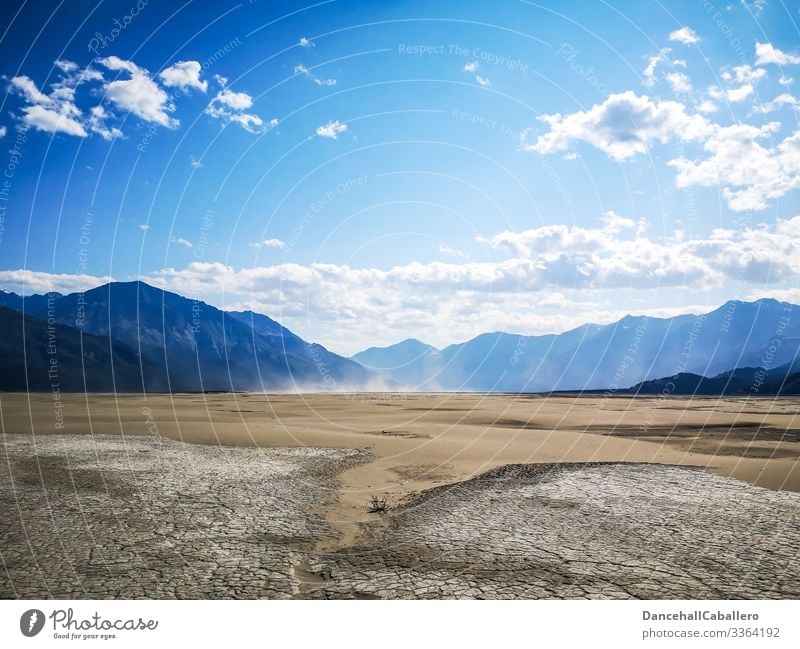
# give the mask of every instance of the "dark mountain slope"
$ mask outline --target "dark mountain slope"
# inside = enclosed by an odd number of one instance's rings
[[[146,359],[140,360],[137,351],[119,342],[111,349],[107,338],[95,336],[64,325],[55,324],[50,326],[47,321],[29,316],[8,308],[0,307],[0,390],[7,391],[120,392],[142,392],[143,379],[156,389],[164,390],[166,386],[158,384],[159,368]]]

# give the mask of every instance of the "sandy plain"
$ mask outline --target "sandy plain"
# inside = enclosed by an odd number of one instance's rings
[[[712,589],[713,569],[653,581],[646,569],[633,584],[612,576],[617,569],[638,575],[629,547],[626,561],[609,561],[638,533],[626,523],[634,514],[670,527],[680,520],[686,534],[740,534],[749,524],[740,511],[742,502],[750,502],[749,517],[768,512],[771,537],[782,552],[795,552],[800,541],[796,528],[800,487],[800,399],[634,398],[620,396],[433,394],[223,394],[155,396],[62,394],[57,402],[49,395],[0,395],[0,414],[8,468],[2,480],[10,516],[21,484],[36,485],[37,470],[45,493],[58,471],[70,475],[69,456],[92,482],[107,469],[130,488],[123,460],[128,445],[153,447],[163,461],[148,468],[144,449],[127,473],[150,477],[137,483],[138,494],[189,463],[187,475],[163,488],[188,497],[195,517],[198,502],[214,503],[195,494],[235,484],[241,493],[262,493],[266,488],[258,473],[271,476],[277,493],[309,493],[293,500],[287,529],[296,529],[297,509],[310,533],[281,545],[292,533],[274,534],[262,542],[278,544],[287,559],[258,566],[268,572],[279,564],[291,568],[274,589],[230,588],[231,573],[221,572],[211,591],[191,586],[170,591],[135,585],[111,592],[86,590],[86,595],[193,597],[221,596],[536,597],[758,596],[766,591],[739,577],[741,565]],[[602,524],[603,512],[624,493],[646,507],[624,514],[611,507],[616,550],[595,548],[595,570],[551,582],[561,566],[575,559],[561,557],[548,568],[515,565],[513,557],[534,555],[553,544],[576,550],[575,539]],[[250,498],[243,496],[225,505],[244,530],[277,524],[278,514],[252,516]],[[773,596],[798,595],[797,576],[778,562],[765,572],[766,582],[777,588],[773,573],[784,575]],[[480,542],[509,527],[520,533],[497,540],[491,547],[509,547],[478,571],[476,558],[489,556]],[[697,509],[711,493],[718,520],[680,516],[690,499]],[[21,530],[11,530],[0,551],[25,566],[26,551],[17,549]],[[548,539],[521,523],[531,518],[551,520]],[[639,539],[637,548],[655,551],[663,529]],[[77,488],[63,477],[55,481],[56,498],[66,498]],[[432,571],[442,555],[461,556],[458,570],[446,562],[443,575]],[[575,502],[594,502],[582,489],[591,484],[603,503],[574,511]],[[74,584],[46,593],[80,595],[87,582],[83,577]],[[373,495],[390,505],[385,516],[367,511]],[[27,525],[46,536],[46,515]],[[413,561],[428,555],[424,578]],[[188,443],[173,447],[160,443],[165,438]],[[42,454],[49,460],[31,466],[29,461]],[[659,574],[677,570],[668,560]],[[469,539],[457,539],[469,526],[473,530]],[[501,493],[517,494],[508,503]]]

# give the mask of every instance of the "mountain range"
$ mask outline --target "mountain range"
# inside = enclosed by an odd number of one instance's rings
[[[40,366],[46,366],[47,349],[41,348],[49,326],[57,325],[53,340],[55,358],[80,356],[80,345],[89,340],[106,354],[95,362],[87,358],[84,369],[92,384],[102,386],[101,390],[193,392],[208,391],[362,389],[377,377],[359,364],[330,352],[320,345],[308,343],[267,317],[260,314],[225,312],[199,300],[194,300],[138,282],[113,282],[85,292],[66,295],[52,294],[22,298],[12,293],[2,293],[0,304],[25,310],[25,318],[6,317],[0,334],[13,336],[21,342],[24,336],[27,345],[5,349],[0,362],[0,370],[15,368],[2,389],[27,390],[41,384]],[[138,381],[129,381],[131,358],[138,367]],[[117,368],[124,369],[125,383],[116,383]],[[78,384],[70,383],[68,389],[84,389]],[[18,370],[27,367],[27,374]]]
[[[250,311],[226,311],[141,282],[113,282],[85,292],[23,296],[0,290],[0,390],[36,391],[53,389],[52,364],[56,359],[60,390],[160,392],[402,389],[434,391],[536,392],[609,390],[647,394],[759,394],[796,393],[800,384],[800,365],[796,364],[800,343],[800,307],[768,298],[751,302],[731,301],[708,313],[664,318],[629,316],[609,325],[586,324],[561,334],[526,336],[494,331],[441,349],[412,338],[388,347],[371,347],[348,359],[306,341],[268,316]]]
[[[412,389],[459,391],[537,392],[624,389],[647,381],[689,373],[708,378],[742,367],[773,369],[794,361],[800,348],[800,307],[771,299],[761,299],[753,302],[731,301],[708,313],[667,318],[627,316],[609,325],[586,324],[558,335],[525,336],[499,332],[482,334],[466,342],[439,349],[416,340],[407,340],[389,347],[368,349],[351,357],[366,367]]]

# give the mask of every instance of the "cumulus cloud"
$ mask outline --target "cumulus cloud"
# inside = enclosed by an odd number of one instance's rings
[[[113,280],[111,276],[98,277],[82,274],[59,274],[34,271],[26,269],[0,271],[0,286],[21,294],[31,294],[52,292],[69,293],[91,289]]]
[[[245,92],[235,92],[224,86],[211,101],[205,111],[206,114],[214,118],[222,120],[225,124],[236,123],[246,130],[252,133],[259,133],[265,131],[263,119],[255,114],[243,112],[253,107],[253,98]],[[275,125],[270,121],[270,127]]]
[[[251,243],[251,247],[259,248],[264,247],[268,248],[284,250],[288,248],[288,245],[283,240],[276,238],[270,238],[262,241]]]
[[[29,105],[22,107],[22,120],[26,125],[48,133],[62,133],[82,137],[88,136],[81,110],[74,104],[74,88],[85,80],[71,73],[52,85],[50,94],[46,94],[40,90],[35,82],[27,76],[23,75],[14,77],[10,81],[11,88],[25,99]],[[64,69],[73,70],[66,62],[61,62]]]
[[[120,109],[131,113],[145,121],[155,123],[168,128],[175,128],[179,125],[179,121],[168,114],[176,110],[168,95],[151,77],[147,70],[139,67],[131,61],[127,61],[115,56],[98,59],[100,64],[112,71],[129,73],[130,77],[126,79],[118,79],[105,84],[105,97]]]
[[[768,114],[780,109],[785,106],[797,107],[800,103],[795,97],[788,93],[784,93],[776,97],[770,101],[759,105],[754,108],[755,112],[759,112],[764,114]]]
[[[306,327],[312,321],[327,338],[322,340],[335,348],[385,336],[396,340],[414,333],[435,342],[445,334],[450,343],[488,330],[559,331],[587,321],[606,322],[621,316],[597,304],[625,289],[645,291],[668,287],[708,289],[725,285],[734,279],[755,284],[771,283],[777,290],[800,277],[800,217],[742,229],[718,229],[699,237],[673,236],[657,239],[646,236],[639,221],[611,211],[605,213],[597,227],[550,225],[519,232],[502,232],[478,240],[498,253],[505,251],[508,257],[486,262],[414,262],[387,268],[355,268],[341,264],[318,263],[306,264],[285,263],[236,269],[220,263],[195,261],[183,268],[167,268],[141,279],[188,296],[225,295],[237,303],[247,303],[291,326]],[[109,279],[23,271],[1,271],[0,284],[15,289],[24,281],[29,292],[85,290]]]
[[[692,85],[688,75],[684,73],[673,72],[665,75],[665,78],[674,92],[683,93],[689,93],[692,89]]]
[[[763,43],[757,42],[755,48],[756,59],[755,64],[760,65],[774,64],[781,65],[797,64],[800,63],[800,56],[794,54],[786,53],[776,48],[770,43]]]
[[[330,121],[326,124],[318,127],[316,131],[316,136],[332,139],[337,139],[339,135],[347,130],[347,125],[336,120]]]
[[[760,127],[742,124],[716,128],[704,145],[707,157],[698,161],[691,160],[681,157],[668,163],[679,171],[675,183],[680,187],[699,186],[723,186],[723,195],[732,211],[760,210],[766,208],[770,199],[780,198],[792,189],[800,187],[800,131],[795,132],[773,146],[765,145],[762,141],[772,137],[781,128],[778,122],[771,122]]]
[[[193,244],[189,241],[186,239],[182,237],[177,237],[179,238],[172,238],[170,242],[175,243],[181,245],[188,248],[192,248]]]
[[[315,44],[305,37],[301,37],[299,40],[299,45],[302,47],[315,47]]]
[[[7,127],[5,126],[0,126],[0,138],[4,138],[6,136],[7,132]]]
[[[472,61],[465,64],[463,70],[468,73],[472,73],[474,72],[478,69],[479,65],[480,64],[476,61]]]
[[[762,68],[753,68],[749,65],[734,66],[731,70],[724,70],[721,75],[722,79],[729,82],[746,83],[752,83],[757,81],[766,75],[766,71]]]
[[[83,125],[76,118],[80,118],[80,112],[72,106],[62,106],[60,110],[53,110],[41,105],[35,105],[22,108],[24,114],[23,121],[28,125],[45,132],[54,133],[63,133],[80,137],[86,137],[87,133]]]
[[[107,126],[106,121],[112,117],[102,105],[91,107],[89,117],[88,126],[91,131],[96,133],[108,141],[116,138],[122,137],[122,132],[116,127],[111,127]]]
[[[672,236],[658,240],[645,236],[639,221],[608,211],[596,227],[552,225],[521,232],[504,232],[479,240],[496,251],[506,251],[509,258],[485,262],[454,261],[404,264],[385,269],[322,263],[302,264],[285,263],[237,269],[214,262],[195,262],[182,269],[167,268],[146,278],[150,282],[187,295],[225,294],[238,303],[251,303],[290,326],[306,327],[313,321],[334,348],[385,335],[395,340],[414,334],[433,340],[444,331],[450,342],[493,329],[535,331],[543,329],[562,330],[587,321],[605,321],[598,308],[581,303],[584,298],[594,302],[619,295],[621,290],[643,291],[691,286],[700,289],[723,286],[734,279],[754,284],[790,282],[800,274],[800,218],[738,230],[720,229],[698,238]]]
[[[491,83],[489,79],[481,76],[482,75],[476,75],[475,78],[476,82],[481,86],[486,87],[491,86]]]
[[[176,63],[159,73],[159,77],[164,85],[168,87],[176,87],[180,89],[185,90],[193,88],[201,91],[206,92],[208,85],[207,81],[200,81],[201,64],[196,61],[182,61]]]
[[[692,28],[685,26],[674,31],[669,34],[669,40],[678,42],[687,45],[691,45],[697,43],[700,39]]]
[[[735,103],[742,101],[754,93],[754,87],[750,84],[745,84],[745,85],[735,88],[724,89],[714,86],[709,87],[708,92],[711,97],[715,99],[723,100],[728,102]]]
[[[646,288],[689,285],[709,287],[722,285],[724,281],[736,278],[752,282],[777,282],[800,275],[800,216],[778,223],[773,227],[762,226],[740,230],[718,229],[705,238],[686,239],[681,235],[668,240],[656,241],[643,236],[641,228],[630,219],[623,219],[612,213],[606,215],[603,229],[552,225],[521,232],[504,232],[482,241],[494,248],[505,249],[517,258],[523,257],[534,261],[539,272],[538,279],[563,287],[604,288],[631,286]]]
[[[538,118],[549,126],[549,131],[532,143],[528,142],[530,128],[522,132],[522,146],[524,150],[547,154],[567,149],[574,141],[585,141],[618,162],[646,152],[656,142],[665,143],[673,139],[688,141],[702,139],[708,134],[710,123],[702,116],[689,114],[683,104],[673,101],[655,101],[646,96],[638,96],[632,90],[623,93],[609,95],[605,101],[587,110],[564,115],[560,114],[544,115]]]
[[[53,102],[50,97],[40,91],[35,82],[25,75],[23,75],[12,78],[10,82],[13,88],[19,91],[29,102],[34,104],[51,105]]]

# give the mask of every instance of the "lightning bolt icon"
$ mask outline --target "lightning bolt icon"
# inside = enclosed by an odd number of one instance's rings
[[[29,631],[33,631],[32,630],[37,621],[38,617],[37,612],[33,611],[30,616],[29,621]]]

